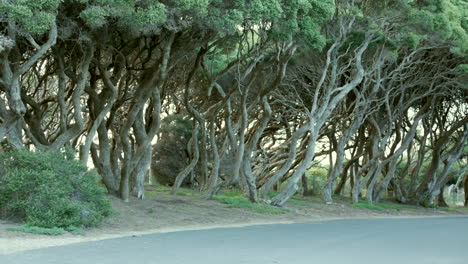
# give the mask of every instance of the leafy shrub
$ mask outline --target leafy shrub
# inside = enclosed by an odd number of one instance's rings
[[[106,197],[105,190],[98,186],[98,177],[94,171],[89,171],[79,162],[73,159],[73,155],[69,152],[62,153],[58,152],[48,152],[20,150],[0,153],[0,161],[2,169],[0,173],[0,208],[3,215],[16,218],[27,223],[27,225],[48,228],[56,227],[65,228],[72,226],[81,227],[97,226],[111,211],[110,202]]]

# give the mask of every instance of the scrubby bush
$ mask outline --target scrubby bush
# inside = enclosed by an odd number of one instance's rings
[[[110,201],[106,198],[105,190],[99,186],[97,174],[93,171],[89,171],[79,161],[75,160],[70,152],[63,153],[59,152],[44,152],[40,151],[32,152],[25,150],[1,152],[0,154],[0,208],[2,215],[24,221],[27,225],[48,228],[56,227],[65,228],[72,226],[81,227],[97,226],[111,211]]]
[[[327,169],[319,167],[315,167],[306,171],[306,175],[309,185],[310,183],[309,190],[310,194],[313,195],[317,195],[321,194],[322,190],[325,185],[327,181],[327,177],[328,173]]]

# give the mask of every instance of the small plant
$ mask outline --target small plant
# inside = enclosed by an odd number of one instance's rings
[[[227,204],[231,208],[244,208],[249,209],[258,213],[267,214],[283,214],[287,212],[287,210],[266,204],[252,203],[238,191],[232,191],[230,192],[226,192],[221,195],[216,195],[212,197],[212,199],[222,203]]]
[[[22,226],[13,227],[6,229],[10,231],[15,231],[28,233],[46,235],[55,236],[62,235],[66,233],[65,229],[56,227],[52,228],[46,228],[34,226],[24,225],[20,225]]]

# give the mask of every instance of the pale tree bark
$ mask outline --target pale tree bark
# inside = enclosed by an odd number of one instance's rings
[[[199,148],[198,143],[199,123],[195,121],[194,124],[195,122],[192,132],[192,140],[191,138],[192,146],[192,150],[193,156],[190,163],[177,175],[172,188],[172,194],[177,194],[177,192],[187,176],[193,171],[198,162],[199,158]]]
[[[412,143],[415,136],[416,129],[419,123],[424,116],[419,116],[426,113],[420,110],[415,119],[411,122],[404,119],[415,104],[419,104],[426,112],[428,105],[435,102],[433,95],[441,92],[443,85],[435,83],[438,79],[442,80],[445,73],[434,72],[434,76],[430,78],[414,78],[420,74],[418,65],[426,63],[423,55],[427,50],[427,48],[418,48],[403,57],[403,59],[395,65],[394,69],[386,72],[382,78],[383,86],[387,88],[382,97],[385,102],[381,112],[375,114],[369,119],[370,127],[371,146],[367,163],[371,162],[372,166],[365,166],[367,171],[362,170],[357,176],[356,183],[353,189],[353,202],[358,202],[357,198],[365,186],[367,186],[367,199],[369,203],[376,199],[380,199],[380,195],[386,190],[394,174],[398,160],[403,153]],[[401,140],[399,126],[408,123],[408,130],[407,134],[397,151],[397,143]],[[397,195],[402,199],[406,201],[405,194],[406,190],[401,185]],[[382,169],[388,168],[386,176],[381,181]],[[389,139],[395,134],[394,144],[389,148]],[[423,163],[421,158],[420,163],[415,169],[417,171]],[[415,182],[416,178],[412,178],[410,186]],[[391,152],[386,158],[385,155],[389,151]],[[362,173],[365,173],[366,177],[362,177]],[[403,182],[400,176],[400,184]]]
[[[450,170],[458,159],[459,160],[462,155],[464,150],[468,145],[468,122],[465,121],[463,133],[459,137],[454,146],[451,147],[447,153],[442,154],[439,145],[434,150],[432,158],[431,165],[427,171],[426,171],[424,179],[417,191],[417,195],[414,199],[415,202],[419,204],[427,203],[432,204],[434,197],[438,195],[440,190],[445,184],[449,175]],[[440,173],[436,172],[440,166],[444,162],[444,167]]]
[[[246,178],[248,190],[249,198],[252,202],[258,202],[256,182],[254,174],[253,176],[251,159],[254,148],[256,147],[260,138],[264,131],[267,126],[272,114],[272,111],[268,102],[268,101],[265,95],[262,99],[263,104],[263,108],[264,114],[260,121],[260,125],[249,142],[247,143],[247,147],[245,151],[243,163],[243,172]]]
[[[355,52],[354,60],[355,74],[350,82],[340,87],[335,87],[335,81],[337,77],[338,67],[338,60],[339,56],[337,53],[342,43],[340,42],[344,39],[338,39],[327,52],[327,58],[321,78],[315,89],[313,102],[309,109],[308,113],[310,125],[308,127],[309,137],[307,145],[307,150],[304,157],[290,178],[286,187],[282,192],[273,198],[271,204],[277,206],[282,206],[291,196],[295,194],[298,189],[298,182],[313,160],[315,152],[315,146],[321,129],[330,116],[332,112],[341,101],[345,98],[347,94],[359,85],[364,78],[365,70],[362,63],[362,57],[372,39],[369,33],[363,42]],[[330,83],[324,86],[324,82],[330,72]],[[319,102],[319,95],[321,92],[323,95],[321,102]],[[347,29],[350,29],[352,23],[347,25]],[[346,37],[343,32],[342,38]]]
[[[26,38],[29,43],[35,48],[35,53],[22,63],[9,61],[9,50],[0,53],[0,67],[2,71],[0,85],[5,92],[9,107],[9,112],[17,117],[8,119],[10,120],[1,124],[4,128],[0,130],[0,134],[3,129],[3,135],[0,139],[1,141],[5,135],[7,139],[13,147],[18,148],[23,147],[22,134],[21,130],[24,122],[23,117],[27,109],[21,97],[22,89],[21,76],[31,69],[35,63],[43,57],[49,49],[56,44],[58,30],[54,20],[48,34],[47,40],[44,44],[40,45],[29,35]],[[15,43],[19,40],[17,34],[18,30],[16,25],[13,21],[9,21],[7,27],[8,36],[9,40]]]
[[[365,91],[360,92],[356,91],[357,95],[355,101],[356,106],[352,114],[354,118],[348,128],[344,132],[339,141],[336,150],[336,160],[329,176],[326,183],[323,188],[322,193],[323,200],[328,204],[330,204],[333,202],[332,197],[332,192],[337,178],[339,177],[343,170],[343,165],[345,154],[345,146],[360,127],[369,113],[368,109],[370,104],[367,100],[373,100],[375,94],[380,88],[380,83],[377,79],[375,87],[372,90],[371,94],[366,98],[361,94]]]
[[[468,207],[468,173],[465,177],[464,182],[464,189],[465,197],[464,206],[467,207]]]
[[[442,133],[433,141],[432,146],[431,161],[429,166],[425,171],[421,182],[410,199],[416,203],[421,203],[431,201],[435,193],[440,189],[440,185],[448,172],[448,171],[455,161],[455,158],[460,157],[463,150],[464,145],[466,145],[466,141],[462,141],[467,137],[467,131],[468,117],[464,117],[453,124]],[[456,139],[456,143],[444,152],[446,146],[450,141],[452,136],[460,129],[464,130],[460,136]],[[439,174],[437,172],[441,165],[442,161],[447,162],[443,169],[443,173]],[[440,122],[439,125],[443,126]]]
[[[414,139],[417,129],[421,120],[427,116],[427,111],[428,107],[423,107],[417,114],[410,129],[402,141],[400,146],[398,148],[391,156],[387,158],[386,162],[389,163],[389,169],[386,174],[382,182],[375,193],[373,199],[374,200],[378,201],[383,193],[387,188],[390,182],[394,177],[395,172],[398,159],[403,153],[410,145],[410,144]]]
[[[172,47],[176,34],[171,31],[163,43],[161,62],[157,65],[148,69],[144,75],[145,77],[137,88],[128,113],[126,122],[122,127],[119,133],[120,143],[122,144],[123,158],[121,168],[121,174],[119,191],[121,198],[125,201],[129,201],[130,187],[129,183],[130,177],[139,171],[148,171],[149,163],[143,162],[148,167],[139,167],[141,159],[149,153],[145,150],[157,133],[160,123],[160,110],[161,104],[160,91],[166,81],[168,73],[168,67]],[[134,125],[142,111],[145,104],[151,98],[154,103],[152,111],[152,123],[143,142],[134,150],[130,140],[130,130]],[[139,198],[143,198],[143,190],[139,190]]]
[[[109,74],[101,64],[100,70],[103,77],[104,84],[106,88],[110,91],[110,97],[108,103],[104,106],[95,119],[91,128],[88,132],[85,142],[81,150],[80,155],[80,159],[84,165],[87,165],[92,142],[96,134],[98,129],[101,125],[104,120],[109,113],[117,99],[117,93],[118,93],[117,89],[110,79]],[[108,93],[105,94],[108,95]]]
[[[216,117],[217,116],[213,115],[210,121],[210,132],[209,136],[210,138],[210,142],[211,152],[213,156],[212,163],[212,168],[211,173],[209,177],[209,181],[207,187],[207,191],[205,195],[205,199],[210,199],[212,196],[212,189],[218,186],[219,175],[220,163],[221,161],[216,140],[216,125],[215,121]]]
[[[79,73],[75,77],[76,84],[70,98],[71,110],[73,112],[72,117],[74,123],[68,122],[65,117],[65,130],[59,134],[50,142],[41,142],[31,130],[32,129],[27,123],[23,122],[22,127],[28,137],[37,149],[48,150],[58,150],[71,141],[76,141],[78,137],[82,134],[85,124],[83,117],[81,98],[88,83],[89,75],[89,69],[94,55],[95,49],[94,45],[88,42],[84,49],[81,60],[78,66]],[[63,72],[64,70],[59,60],[58,64],[59,72]],[[64,85],[63,83],[59,83],[59,85]],[[59,92],[62,90],[59,87]]]
[[[287,159],[278,171],[274,174],[269,179],[263,186],[261,190],[261,198],[266,200],[268,193],[278,181],[280,181],[283,177],[290,169],[293,163],[296,158],[297,148],[297,143],[300,138],[305,134],[306,134],[309,129],[310,122],[302,126],[295,131],[292,136],[290,140],[289,153]]]

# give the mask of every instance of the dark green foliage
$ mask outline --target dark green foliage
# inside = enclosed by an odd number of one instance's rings
[[[105,190],[98,186],[97,175],[92,171],[87,171],[86,167],[79,162],[70,158],[70,153],[67,155],[63,153],[20,150],[1,153],[0,158],[3,171],[0,177],[0,208],[5,215],[25,222],[29,225],[48,228],[57,227],[66,228],[72,226],[82,226],[86,227],[98,225],[111,211],[110,203],[106,197]]]
[[[37,0],[33,1],[21,0],[15,1],[0,1],[0,14],[7,16],[10,21],[18,23],[21,30],[34,34],[42,34],[48,31],[51,25],[54,23],[56,10],[62,1],[60,0]]]

